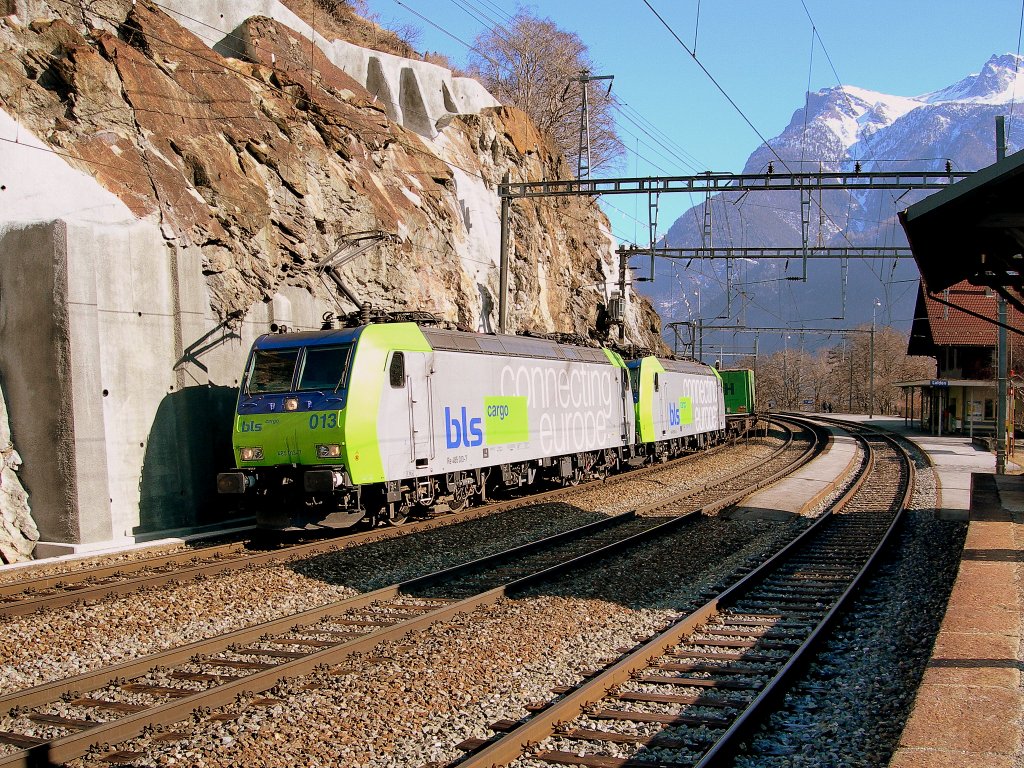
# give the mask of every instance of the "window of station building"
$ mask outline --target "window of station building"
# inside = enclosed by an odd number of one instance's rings
[[[405,386],[406,377],[405,373],[404,352],[394,352],[392,356],[389,372],[390,384],[392,388],[401,388]]]
[[[305,352],[297,390],[304,391],[328,391],[337,392],[345,383],[351,352],[351,346],[342,346],[338,347],[308,347]]]
[[[984,402],[984,419],[991,419],[995,417],[994,410],[994,399],[986,399]]]

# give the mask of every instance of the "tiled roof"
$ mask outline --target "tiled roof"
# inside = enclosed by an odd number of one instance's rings
[[[997,342],[997,326],[993,323],[946,306],[924,293],[924,302],[932,340],[937,346],[981,346],[994,347]],[[962,282],[951,286],[947,291],[937,292],[938,296],[953,304],[996,320],[998,295],[985,288]],[[1007,306],[1007,324],[1024,330],[1024,317],[1011,305]]]

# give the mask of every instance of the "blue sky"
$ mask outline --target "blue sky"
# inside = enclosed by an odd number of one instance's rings
[[[441,51],[457,66],[465,63],[468,47],[433,27],[431,22],[470,44],[486,24],[474,15],[505,21],[520,5],[578,35],[588,47],[598,73],[615,75],[613,90],[636,117],[637,122],[620,121],[621,137],[631,150],[621,170],[602,174],[620,176],[679,175],[709,170],[738,172],[761,140],[779,134],[803,103],[805,92],[843,83],[907,97],[939,89],[979,70],[991,55],[1017,51],[1023,0],[927,0],[756,0],[648,0],[683,42],[697,57],[741,111],[736,110],[642,0],[566,0],[522,4],[511,0],[367,0],[370,9],[386,27],[408,24],[422,29],[418,49]],[[616,234],[623,240],[646,241],[646,202],[622,195],[608,210]],[[663,197],[658,231],[662,231],[692,203],[683,195]],[[655,145],[645,130],[673,148],[671,155]]]

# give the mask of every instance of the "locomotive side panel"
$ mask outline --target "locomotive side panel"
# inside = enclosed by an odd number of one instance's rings
[[[636,411],[640,442],[651,443],[720,431],[725,428],[724,402],[721,381],[714,369],[694,362],[663,360],[653,357],[647,357],[628,363],[636,393]]]
[[[719,380],[712,374],[683,373],[671,371],[660,373],[656,408],[661,411],[661,421],[665,425],[660,439],[669,439],[719,431],[725,428],[724,408]]]
[[[385,383],[377,429],[389,479],[401,479],[620,447],[628,443],[633,430],[631,395],[620,368],[614,364],[442,351],[430,354],[430,363],[420,368],[410,364],[411,355],[405,354],[409,391],[387,391],[391,382]],[[430,439],[424,442],[425,454],[414,459],[411,441],[418,438],[417,424],[430,425]],[[416,408],[427,402],[430,417],[416,416]],[[423,375],[411,375],[414,369],[423,371]]]

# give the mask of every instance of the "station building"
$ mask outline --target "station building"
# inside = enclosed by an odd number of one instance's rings
[[[1006,302],[1007,356],[1007,449],[1012,450],[1013,425],[1024,417],[1024,401],[1015,404],[1024,382],[1018,374],[1024,369],[1024,205],[1024,152],[1017,152],[932,195],[899,214],[922,277],[908,353],[936,357],[937,367],[934,380],[901,382],[909,402],[916,388],[923,394],[921,412],[906,417],[935,434],[955,432],[986,440],[994,439],[998,401],[998,365],[997,360],[998,306],[1001,298]]]
[[[931,296],[924,282],[920,283],[907,354],[936,358],[936,370],[933,378],[899,383],[904,392],[906,421],[934,434],[957,434],[988,441],[994,436],[998,392],[997,347],[997,327],[991,322],[997,318],[997,294],[991,288],[973,285],[964,280]],[[1024,339],[1009,333],[1009,350],[1008,422],[1019,426],[1024,420],[1024,379],[1017,375],[1024,367]],[[1008,325],[1024,329],[1024,315],[1010,305],[1007,316]],[[915,395],[920,390],[921,410],[914,411]]]

